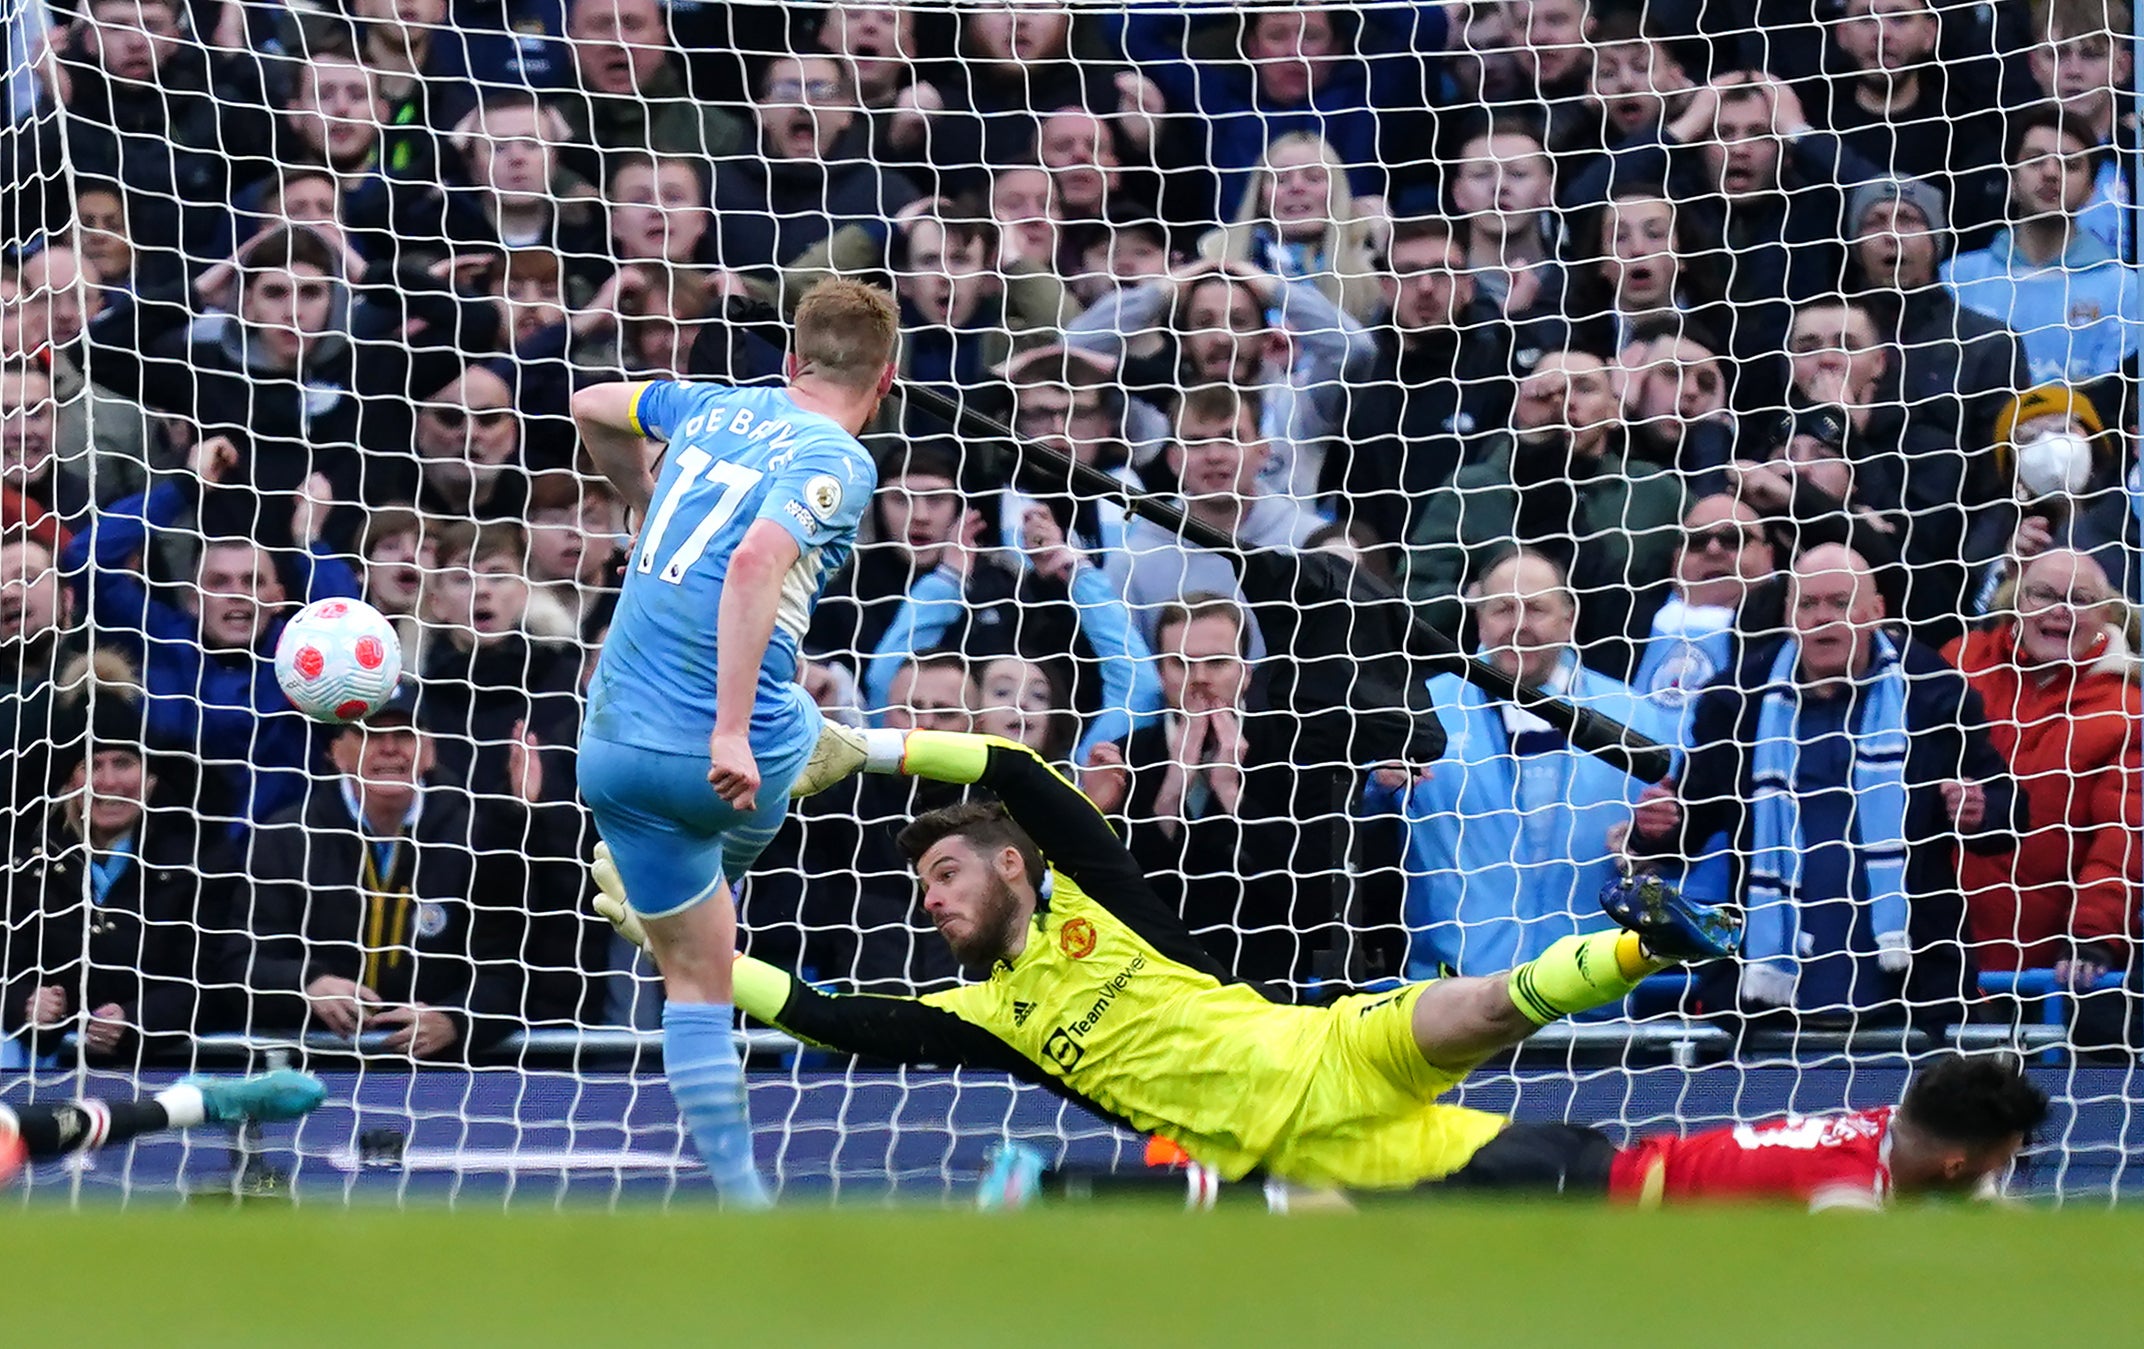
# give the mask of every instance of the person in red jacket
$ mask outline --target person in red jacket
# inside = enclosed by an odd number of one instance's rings
[[[1979,857],[1961,851],[1958,867],[1982,970],[2051,969],[2061,985],[2082,993],[2107,971],[2127,968],[2144,872],[2144,716],[2140,712],[2139,663],[2112,612],[2112,590],[2103,569],[2086,554],[2052,549],[2030,560],[2020,573],[2010,614],[1992,628],[1969,633],[1944,651],[1983,699],[1992,737],[2028,798],[2030,823],[2014,853]]]

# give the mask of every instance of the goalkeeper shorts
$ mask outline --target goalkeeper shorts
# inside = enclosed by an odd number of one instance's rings
[[[608,844],[631,905],[644,919],[674,915],[714,897],[726,879],[738,880],[770,842],[787,813],[790,786],[808,763],[813,741],[781,746],[756,756],[761,778],[752,812],[737,811],[709,785],[707,753],[676,754],[584,736],[578,757],[578,785],[593,814],[599,836]]]
[[[1352,996],[1335,1001],[1319,1061],[1300,1106],[1261,1165],[1271,1174],[1299,1184],[1369,1190],[1405,1190],[1456,1171],[1507,1125],[1505,1116],[1437,1102],[1468,1075],[1430,1065],[1414,1041],[1413,1008],[1428,984],[1412,984],[1393,993]]]

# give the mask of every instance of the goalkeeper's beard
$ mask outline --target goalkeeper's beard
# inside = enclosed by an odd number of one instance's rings
[[[986,899],[979,907],[967,932],[956,938],[942,922],[937,930],[956,960],[964,969],[983,970],[1008,954],[1021,920],[1021,908],[1017,895],[1005,881],[994,875],[987,879]]]

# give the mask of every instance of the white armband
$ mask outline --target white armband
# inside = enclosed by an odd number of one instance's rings
[[[875,728],[864,731],[866,755],[863,769],[868,772],[882,774],[896,774],[900,772],[905,752],[906,732],[897,729]]]

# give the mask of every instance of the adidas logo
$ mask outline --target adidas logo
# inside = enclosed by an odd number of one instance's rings
[[[1023,1026],[1035,1008],[1035,1003],[1015,999],[1013,1006],[1013,1020],[1016,1027]]]

